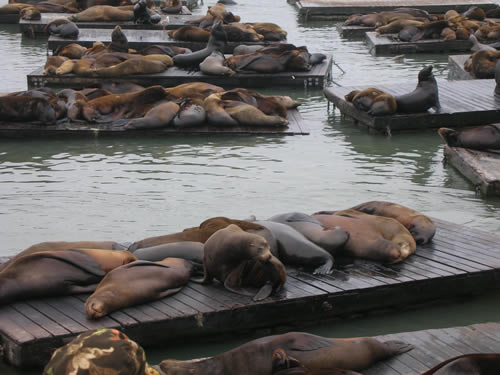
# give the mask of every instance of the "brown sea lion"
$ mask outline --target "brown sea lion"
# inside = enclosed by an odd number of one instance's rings
[[[55,123],[57,118],[57,114],[55,109],[47,99],[25,96],[11,96],[7,95],[5,96],[0,96],[0,118],[4,121],[40,121],[42,124],[47,125]]]
[[[403,260],[412,253],[412,246],[415,243],[408,232],[408,235],[413,243],[410,243],[409,239],[405,237],[401,243],[394,242],[390,239],[398,240],[400,235],[404,235],[407,230],[402,226],[397,226],[393,223],[399,224],[395,220],[387,218],[380,218],[379,222],[364,220],[359,217],[352,216],[324,215],[322,213],[311,215],[324,226],[328,228],[339,227],[349,232],[349,238],[343,249],[338,254],[342,254],[356,258],[368,259],[391,264],[399,262]]]
[[[422,21],[412,20],[403,19],[399,19],[392,22],[386,25],[378,27],[375,31],[379,33],[380,34],[385,34],[398,33],[404,28],[410,26],[420,26],[424,23]]]
[[[270,296],[271,294],[279,292],[283,287],[287,279],[287,275],[285,267],[278,258],[272,256],[269,262],[265,262],[253,260],[244,263],[240,265],[241,272],[236,271],[231,273],[231,280],[228,280],[228,284],[242,293],[253,297],[253,301],[260,301]]]
[[[224,217],[214,217],[204,221],[197,227],[187,228],[182,232],[175,233],[166,235],[147,238],[134,243],[129,247],[129,251],[133,252],[138,249],[170,243],[186,241],[191,241],[205,243],[209,237],[217,231],[226,227],[231,224],[235,224],[244,230],[252,230],[256,231],[265,229],[260,225],[255,224],[248,221],[231,219]]]
[[[85,304],[86,316],[90,319],[97,319],[119,309],[163,298],[179,291],[190,279],[193,267],[189,261],[177,258],[167,258],[161,261],[153,262],[140,260],[129,263],[114,269],[105,276],[99,284],[93,294],[89,296]]]
[[[68,58],[63,56],[49,56],[44,66],[43,70],[43,74],[46,75],[52,75],[56,74],[56,69],[60,67],[64,62],[68,60]]]
[[[105,274],[115,268],[136,260],[132,254],[126,251],[118,251],[87,249],[71,249],[60,251],[44,251],[22,256],[10,262],[0,273],[0,304],[7,304],[14,300],[52,296],[57,296],[94,291],[97,284]]]
[[[97,120],[108,121],[121,118],[131,118],[143,116],[148,111],[159,101],[165,99],[167,94],[162,86],[152,86],[141,91],[125,94],[114,94],[91,100],[84,105],[82,112],[83,117],[88,121],[92,122]]]
[[[285,334],[265,337],[251,341],[234,349],[216,356],[203,359],[182,361],[170,360],[161,361],[160,367],[166,374],[185,375],[221,375],[229,373],[242,375],[265,374],[271,374],[273,366],[273,352],[280,348],[315,374],[329,374],[320,372],[323,369],[335,369],[360,370],[368,367],[379,361],[407,351],[412,349],[411,345],[398,341],[388,341],[384,342],[371,338],[336,339],[323,337],[301,332],[291,332]]]
[[[85,47],[79,44],[75,43],[72,43],[56,50],[54,54],[58,56],[62,56],[66,57],[70,59],[78,59],[82,58],[85,53],[89,50]]]
[[[269,245],[265,239],[258,235],[246,232],[236,225],[230,224],[229,226],[216,232],[205,242],[204,249],[204,259],[203,263],[204,273],[204,277],[200,282],[205,284],[211,282],[214,278],[224,284],[225,288],[236,293],[240,293],[241,283],[242,264],[249,262],[256,262],[269,263],[273,257]]]
[[[14,3],[16,4],[7,4],[0,7],[0,14],[20,14],[20,11],[25,8],[29,8],[33,6],[29,4],[18,3]]]
[[[485,12],[482,8],[475,6],[471,6],[468,10],[463,13],[462,12],[462,16],[469,18],[467,19],[482,21],[484,20],[486,16]]]
[[[368,88],[363,90],[354,90],[345,95],[345,100],[352,103],[358,109],[368,112],[368,114],[375,116],[392,114],[396,112],[397,108],[397,104],[395,98],[391,95],[381,90],[374,88]]]
[[[225,127],[230,126],[237,126],[238,122],[234,119],[224,110],[223,106],[223,102],[221,98],[221,94],[213,94],[204,99],[203,105],[206,113],[207,123],[217,126]]]
[[[167,55],[148,55],[144,56],[131,58],[112,66],[96,69],[87,73],[92,76],[107,78],[117,78],[128,75],[143,74],[150,74],[164,72],[168,67],[173,65],[172,59]]]
[[[225,58],[223,53],[218,50],[214,50],[210,55],[203,60],[199,65],[201,72],[205,74],[212,75],[232,76],[236,74],[233,70],[223,65]]]
[[[230,24],[226,24],[222,25],[223,28],[227,35],[227,41],[248,42],[258,42],[264,40],[264,36],[256,32],[252,26],[246,24],[236,23],[232,23]]]
[[[439,129],[439,134],[446,142],[451,147],[458,147],[469,148],[479,150],[500,150],[500,124],[491,124],[472,128],[454,130],[456,129],[442,128]]]
[[[44,29],[49,35],[53,35],[64,38],[76,39],[79,34],[79,30],[76,24],[72,22],[66,18],[60,18],[50,22],[46,25]]]
[[[170,125],[180,109],[180,106],[176,103],[168,101],[170,102],[163,102],[156,105],[152,108],[141,118],[133,119],[127,123],[124,127],[126,129],[133,129],[156,128],[166,127]]]
[[[416,89],[408,94],[400,95],[395,97],[397,104],[397,113],[412,113],[425,112],[429,109],[439,110],[440,106],[437,81],[435,79],[432,72],[433,66],[429,65],[421,70],[418,75],[418,83]]]
[[[253,28],[257,34],[263,35],[264,40],[273,41],[279,41],[286,40],[287,32],[280,27],[276,24],[272,23],[265,23],[259,22],[261,23],[254,23],[248,24]]]
[[[369,201],[353,207],[351,208],[369,214],[387,217],[395,219],[405,226],[411,233],[417,244],[425,244],[432,240],[436,230],[436,226],[430,218],[416,211],[404,206],[395,203],[382,201]]]
[[[160,4],[160,8],[163,13],[170,14],[177,14],[181,13],[182,9],[182,1],[180,0],[169,0],[164,4]]]
[[[498,374],[498,370],[500,367],[500,354],[496,353],[475,353],[471,354],[465,354],[446,360],[429,370],[420,375],[458,375],[462,374],[477,375],[494,375]]]
[[[208,42],[210,36],[210,32],[195,26],[182,26],[180,28],[168,31],[168,35],[175,40],[187,41],[204,42]]]
[[[203,101],[209,96],[215,93],[222,92],[225,90],[221,87],[203,82],[193,82],[179,85],[174,87],[166,88],[165,90],[168,94],[174,98],[190,98],[193,103],[199,104],[203,104]]]
[[[105,81],[98,84],[99,88],[103,89],[113,94],[117,94],[130,93],[144,90],[146,88],[142,86],[129,81],[125,82],[117,82]]]
[[[187,128],[192,127],[199,126],[205,123],[206,119],[206,113],[202,105],[196,104],[189,99],[181,101],[179,110],[174,117],[172,121],[173,126],[177,128]]]
[[[440,35],[441,39],[446,40],[456,40],[457,38],[456,32],[452,29],[449,27],[447,27],[442,30]]]
[[[131,21],[134,19],[134,15],[133,11],[125,10],[117,8],[112,6],[106,5],[101,5],[97,6],[94,6],[78,13],[72,15],[67,18],[70,20],[76,22],[116,22]]]
[[[224,108],[227,113],[241,125],[244,126],[281,127],[288,126],[288,119],[275,115],[267,115],[257,108],[253,106],[241,102],[231,101],[226,101]]]
[[[473,74],[476,78],[485,79],[494,78],[495,74],[495,69],[497,62],[500,58],[500,51],[494,50],[480,50],[473,53],[470,58],[470,65],[464,65],[465,70]]]
[[[41,18],[41,14],[39,9],[35,7],[29,7],[27,8],[23,8],[19,13],[21,19],[26,20],[40,20]]]

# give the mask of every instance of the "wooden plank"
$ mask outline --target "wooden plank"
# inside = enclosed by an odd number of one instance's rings
[[[357,38],[361,38],[365,37],[366,32],[374,31],[376,27],[360,26],[345,26],[344,23],[339,22],[336,27],[341,37],[346,38],[352,39]]]
[[[286,72],[270,74],[242,73],[236,73],[233,77],[225,76],[209,75],[205,74],[200,71],[190,71],[180,68],[174,66],[161,73],[129,75],[117,78],[112,80],[114,82],[131,82],[139,84],[143,86],[159,85],[168,86],[175,86],[179,84],[191,82],[204,82],[225,87],[272,87],[276,86],[305,87],[311,87],[322,88],[326,86],[331,71],[333,58],[330,54],[326,60],[321,63],[316,65],[311,71],[293,72]],[[77,76],[73,74],[57,75],[43,75],[43,68],[39,68],[27,76],[28,88],[50,87],[55,88],[65,88],[70,87],[75,89],[94,86],[103,80],[99,78]]]
[[[48,304],[46,300],[30,300],[26,302],[38,311],[44,314],[51,319],[55,321],[66,329],[74,335],[87,331],[88,329],[84,326],[79,323],[75,320],[65,314],[62,313],[58,310],[52,306]]]
[[[438,80],[439,95],[442,106],[441,110],[437,112],[428,111],[423,113],[409,114],[398,114],[383,116],[370,116],[366,112],[356,109],[352,104],[345,101],[344,96],[352,90],[370,87],[377,87],[393,95],[410,92],[416,83],[411,82],[386,85],[382,84],[373,84],[364,86],[342,87],[331,87],[324,89],[324,94],[343,114],[354,118],[357,122],[370,128],[382,132],[390,132],[394,130],[409,130],[444,127],[459,127],[489,124],[499,120],[500,112],[500,101],[495,101],[492,94],[495,86],[495,80],[483,80],[449,81]]]
[[[203,42],[181,41],[171,38],[167,33],[162,30],[139,30],[125,29],[123,32],[127,38],[129,48],[139,50],[151,45],[166,45],[183,47],[188,48],[194,51],[200,50],[206,48],[207,42]],[[48,49],[54,51],[58,48],[73,43],[77,43],[86,47],[91,47],[94,42],[100,41],[106,44],[111,42],[111,29],[81,29],[77,39],[63,38],[52,35],[48,38]],[[241,42],[228,41],[223,52],[228,54],[232,53],[235,47],[241,44]],[[283,41],[278,42],[262,41],[257,42],[245,42],[246,45],[260,45],[264,46],[287,43]]]
[[[481,192],[484,196],[495,195],[500,195],[500,154],[496,153],[467,149],[456,147],[450,147],[445,144],[444,153],[447,161],[475,186],[476,190]]]
[[[57,336],[62,336],[70,334],[70,331],[66,329],[55,321],[49,318],[31,306],[25,303],[20,302],[12,305],[13,308],[23,315],[26,316],[35,323],[41,327],[42,327],[52,335]]]
[[[452,55],[448,56],[448,79],[453,80],[467,80],[476,79],[476,77],[471,74],[464,69],[464,64],[471,54],[466,54],[464,55]]]

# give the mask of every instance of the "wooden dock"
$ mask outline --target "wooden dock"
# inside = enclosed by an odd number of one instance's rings
[[[171,45],[188,48],[194,51],[206,48],[207,42],[178,41],[170,38],[166,32],[162,30],[122,30],[128,40],[129,48],[140,50],[150,45]],[[73,43],[77,43],[86,47],[91,47],[94,42],[100,41],[106,44],[111,42],[111,30],[107,29],[81,29],[77,39],[66,39],[51,35],[48,40],[48,49],[54,51],[59,47]],[[232,53],[235,47],[241,44],[250,45],[261,45],[265,46],[283,42],[230,42],[226,42],[226,49],[224,53]]]
[[[466,55],[450,55],[448,58],[448,79],[453,80],[467,80],[478,79],[464,69],[464,64],[471,54]]]
[[[189,82],[204,82],[224,87],[243,87],[247,88],[270,87],[297,87],[324,88],[331,79],[332,61],[331,54],[326,60],[319,64],[314,65],[310,72],[286,72],[270,74],[244,73],[238,73],[231,77],[227,76],[208,75],[198,71],[190,71],[173,66],[162,73],[129,75],[113,79],[114,82],[132,82],[146,87],[153,85],[174,86]],[[103,80],[99,78],[78,76],[73,74],[57,75],[44,75],[42,67],[27,75],[28,89],[44,87],[61,88],[79,88],[92,87]]]
[[[0,15],[0,24],[18,24],[20,19],[19,14],[4,14]]]
[[[360,38],[365,37],[366,32],[371,32],[375,30],[375,27],[361,26],[345,26],[343,23],[339,22],[336,27],[340,35],[341,36],[345,38]]]
[[[100,320],[88,321],[84,314],[84,302],[88,295],[83,295],[22,301],[0,308],[0,335],[5,357],[9,362],[17,366],[39,366],[45,364],[52,350],[82,332],[103,327],[117,327],[143,346],[163,345],[167,334],[169,343],[196,337],[243,333],[261,328],[286,327],[297,329],[305,324],[330,319],[335,319],[403,306],[407,308],[421,303],[483,293],[487,290],[499,287],[500,273],[500,236],[468,228],[440,220],[435,220],[438,229],[432,243],[417,247],[417,252],[400,264],[386,266],[371,262],[358,260],[353,263],[336,264],[334,272],[330,275],[315,275],[292,269],[288,269],[288,278],[283,290],[277,295],[259,302],[253,302],[249,297],[237,295],[226,290],[219,284],[204,285],[190,283],[179,293],[161,300],[120,310]]]
[[[373,56],[388,55],[410,54],[417,53],[442,53],[471,51],[472,43],[468,40],[453,40],[431,39],[422,40],[414,42],[404,42],[394,39],[397,35],[395,34],[385,34],[381,35],[373,31],[371,32],[366,32],[366,43],[369,49],[369,51]]]
[[[414,345],[414,349],[408,352],[378,363],[363,372],[364,375],[418,375],[446,360],[463,354],[482,353],[500,353],[500,323],[495,322],[470,325],[470,326],[423,330],[380,336],[376,337],[383,340],[400,340]]]
[[[491,152],[455,147],[451,147],[445,145],[444,150],[445,159],[472,183],[476,187],[476,191],[481,193],[486,196],[490,196],[495,195],[500,196],[500,152]]]
[[[162,19],[161,23],[155,24],[137,24],[132,21],[116,22],[83,22],[79,21],[75,24],[80,28],[96,29],[113,29],[117,24],[123,29],[150,30],[155,30],[176,29],[185,25],[185,22],[201,18],[198,16],[193,16],[189,10],[184,6],[185,12],[179,15],[174,15],[160,14]],[[54,20],[62,18],[67,18],[68,14],[52,13],[41,13],[41,20],[27,20],[19,19],[19,25],[20,31],[27,36],[33,37],[35,36],[48,35],[45,30],[46,25]]]
[[[370,87],[375,87],[393,95],[400,95],[411,92],[416,86],[418,80],[394,84],[373,84],[361,86],[339,87],[331,87],[324,89],[325,96],[330,101],[344,114],[354,118],[355,122],[381,132],[388,133],[393,130],[415,130],[429,128],[470,126],[487,124],[497,122],[500,117],[500,101],[495,99],[493,94],[496,80],[438,81],[439,95],[441,110],[436,113],[429,112],[413,114],[399,114],[384,116],[372,116],[363,111],[357,109],[350,103],[344,100],[344,96],[352,90],[360,90]]]
[[[298,110],[289,110],[288,115],[289,127],[253,127],[249,126],[229,127],[218,128],[211,125],[206,125],[182,129],[172,127],[157,129],[141,129],[127,130],[109,123],[90,124],[83,122],[63,122],[56,125],[43,125],[33,122],[22,123],[10,122],[0,122],[0,138],[17,138],[40,137],[47,136],[51,137],[76,136],[118,136],[131,137],[144,136],[165,137],[179,135],[288,135],[308,135],[309,133]]]
[[[306,20],[311,19],[344,19],[353,14],[361,14],[372,13],[391,10],[395,8],[406,7],[417,8],[426,10],[431,13],[444,13],[450,9],[454,9],[461,13],[466,10],[471,6],[479,6],[485,10],[496,8],[497,6],[495,2],[490,0],[424,0],[412,1],[390,0],[379,0],[375,1],[365,0],[288,0],[289,3],[295,6],[298,10],[300,17]]]

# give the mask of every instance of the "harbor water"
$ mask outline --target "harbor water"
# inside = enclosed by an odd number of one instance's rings
[[[147,237],[179,231],[214,216],[267,218],[274,214],[292,211],[311,213],[320,210],[343,209],[368,200],[383,200],[397,202],[434,217],[493,233],[500,233],[500,199],[479,197],[472,185],[452,167],[443,162],[443,142],[435,129],[394,133],[390,136],[370,133],[328,106],[321,89],[284,89],[270,87],[259,91],[272,94],[289,95],[303,103],[300,109],[308,136],[179,136],[123,138],[90,137],[55,139],[0,139],[0,256],[12,255],[37,242],[55,240],[112,240],[130,242]],[[349,40],[339,37],[335,21],[300,22],[295,9],[285,1],[237,0],[238,4],[229,8],[245,22],[275,22],[288,31],[288,41],[297,45],[306,45],[310,52],[332,53],[335,63],[332,69],[333,85],[373,85],[407,80],[409,92],[416,86],[418,70],[432,63],[437,79],[447,79],[447,55],[408,55],[398,59],[371,56],[362,39]],[[308,330],[325,336],[348,336],[375,335],[409,330],[455,326],[498,319],[500,310],[499,293],[494,292],[481,297],[410,311],[380,315],[338,323],[321,324]],[[26,75],[44,64],[47,54],[45,39],[29,39],[18,34],[18,25],[0,25],[2,93],[26,89]],[[215,354],[250,339],[245,337],[211,343],[168,346],[147,350],[149,361],[154,364],[164,358],[192,358]],[[20,371],[0,365],[0,374],[34,374],[40,372]],[[201,15],[215,1],[205,1],[205,5],[194,11]]]

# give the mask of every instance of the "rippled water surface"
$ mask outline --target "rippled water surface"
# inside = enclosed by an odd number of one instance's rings
[[[0,234],[2,241],[0,255],[11,255],[34,243],[49,240],[107,240],[130,241],[174,231],[198,224],[208,217],[222,215],[239,218],[254,214],[261,218],[287,211],[313,212],[324,209],[341,209],[368,200],[390,200],[406,205],[432,216],[495,233],[500,233],[500,199],[478,197],[472,185],[451,167],[443,164],[443,144],[435,130],[397,133],[389,137],[373,134],[342,118],[339,112],[328,108],[321,90],[269,88],[264,92],[286,94],[302,101],[301,112],[310,135],[288,137],[170,136],[163,138],[105,138],[0,140]],[[447,55],[410,55],[399,61],[386,57],[370,57],[363,40],[348,40],[340,38],[334,22],[298,22],[294,8],[282,0],[238,0],[239,4],[230,8],[246,22],[267,21],[278,23],[289,32],[288,40],[298,45],[307,45],[311,52],[332,53],[336,63],[332,71],[335,84],[371,84],[410,80],[409,91],[415,86],[417,73],[424,65],[433,64],[438,79],[447,79]],[[470,310],[463,314],[458,306],[394,315],[390,320],[398,323],[396,328],[377,317],[341,325],[321,325],[315,333],[351,336],[484,321],[499,312],[498,294],[467,302]],[[2,91],[26,90],[26,75],[43,64],[46,57],[46,41],[21,38],[16,25],[0,27]],[[226,349],[236,341],[213,346],[208,354],[201,346],[182,348],[171,351],[155,350],[153,362],[167,356],[192,357],[215,353],[219,349]],[[196,13],[204,13],[210,0]]]

